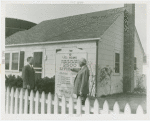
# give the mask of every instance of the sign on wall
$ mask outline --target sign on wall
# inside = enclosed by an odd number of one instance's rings
[[[84,58],[87,59],[87,53],[84,51],[76,48],[72,49],[66,48],[68,49],[62,49],[61,51],[57,52],[56,57],[56,69],[55,76],[56,74],[55,79],[55,95],[57,92],[58,96],[62,96],[65,95],[65,97],[69,97],[73,94],[74,80],[77,73],[71,71],[70,68],[79,68],[78,61],[80,58]]]

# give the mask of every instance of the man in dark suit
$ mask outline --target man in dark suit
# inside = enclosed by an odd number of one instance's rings
[[[78,72],[75,78],[74,83],[74,89],[73,91],[75,95],[76,93],[77,97],[80,96],[81,96],[82,103],[84,106],[85,102],[86,98],[87,98],[87,94],[89,94],[89,70],[86,64],[86,59],[82,58],[79,60],[79,66],[81,67],[80,69],[74,68],[70,70],[73,71]]]
[[[28,64],[25,66],[24,67],[22,71],[23,84],[23,88],[25,89],[34,90],[35,86],[35,72],[33,68],[33,66],[34,58],[32,57],[28,57],[27,60]]]

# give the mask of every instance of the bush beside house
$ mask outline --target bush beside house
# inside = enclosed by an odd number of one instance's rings
[[[35,86],[40,93],[43,91],[46,93],[51,92],[53,94],[54,94],[55,86],[55,76],[51,77],[53,78],[46,77],[39,79],[36,80],[36,82]],[[21,77],[19,76],[16,77],[15,75],[10,75],[6,76],[5,74],[5,86],[8,87],[8,85],[11,89],[11,87],[18,88],[22,88],[23,86],[23,81]]]

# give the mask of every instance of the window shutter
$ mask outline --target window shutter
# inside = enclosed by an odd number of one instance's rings
[[[20,51],[20,62],[19,67],[19,71],[22,71],[22,69],[24,66],[24,51]]]

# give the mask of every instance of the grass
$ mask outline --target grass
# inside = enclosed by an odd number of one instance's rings
[[[107,100],[109,105],[109,109],[112,110],[113,110],[113,107],[116,101],[118,102],[120,108],[120,112],[121,110],[123,113],[126,104],[128,103],[129,104],[131,108],[131,112],[135,114],[136,112],[136,110],[139,104],[140,105],[142,106],[145,113],[146,113],[146,95],[144,94],[137,94],[129,93],[123,94],[125,93],[118,93],[120,94],[116,94],[104,96],[97,98],[99,102],[100,106],[100,108],[102,108],[104,101]],[[95,99],[96,98],[91,97],[90,96],[91,102],[92,107]]]

